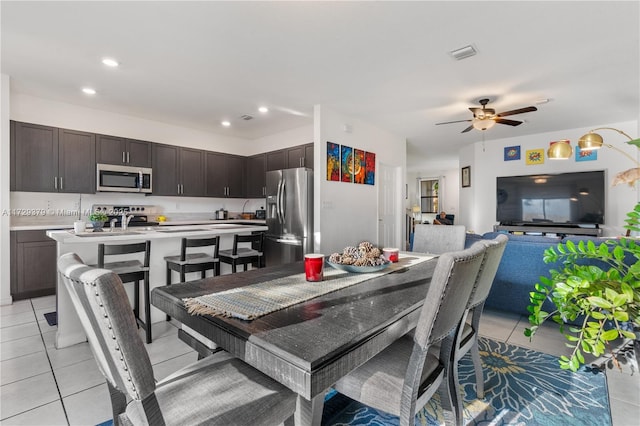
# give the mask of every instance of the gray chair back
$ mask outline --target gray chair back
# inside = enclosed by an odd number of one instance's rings
[[[423,224],[415,225],[412,251],[416,252],[438,254],[463,250],[465,245],[466,231],[465,226],[461,225],[442,226]]]
[[[480,240],[474,244],[482,244],[486,246],[486,251],[477,280],[476,285],[469,302],[469,308],[473,308],[484,302],[488,296],[509,238],[503,234],[492,240]]]
[[[152,366],[142,341],[137,332],[136,321],[125,290],[118,275],[108,270],[86,266],[75,253],[68,253],[58,258],[58,268],[81,322],[99,367],[109,384],[132,399],[142,400],[154,392],[155,388]]]
[[[475,244],[471,247],[461,251],[445,253],[439,257],[420,315],[414,336],[414,342],[423,350],[453,334],[459,325],[466,308],[477,278],[486,248],[483,244]]]

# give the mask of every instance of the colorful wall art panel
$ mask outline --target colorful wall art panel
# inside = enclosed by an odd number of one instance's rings
[[[520,160],[521,156],[521,151],[520,146],[510,146],[504,148],[504,161],[507,161]]]
[[[371,152],[365,152],[365,176],[364,183],[368,185],[375,185],[375,178],[376,168],[375,166],[376,162],[375,157],[376,159],[376,154]]]
[[[358,149],[354,149],[354,161],[353,165],[354,183],[363,184],[365,183],[365,172],[366,168],[365,157],[365,151]]]
[[[533,150],[527,150],[525,155],[526,165],[535,165],[544,164],[544,149],[535,149]]]
[[[327,142],[327,181],[340,181],[340,145],[335,143]]]
[[[353,149],[350,147],[342,145],[341,148],[341,182],[353,182]]]
[[[576,162],[587,161],[593,161],[597,160],[597,150],[582,150],[579,146],[575,146],[575,160]]]

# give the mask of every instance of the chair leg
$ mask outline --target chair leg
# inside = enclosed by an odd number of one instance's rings
[[[206,278],[206,269],[203,269],[201,272],[201,277],[202,279]]]
[[[482,366],[481,359],[479,352],[478,342],[477,338],[476,338],[472,347],[470,348],[470,352],[472,359],[474,367],[476,379],[476,393],[478,399],[484,399],[484,382]]]
[[[146,339],[146,343],[152,343],[152,335],[150,305],[150,293],[148,272],[147,271],[144,282],[145,304],[145,325]]]
[[[215,264],[214,271],[214,276],[219,276],[220,274],[220,264],[219,262]]]
[[[172,271],[169,267],[167,267],[166,278],[166,285],[169,286],[171,285]],[[166,321],[171,321],[171,316],[167,315],[166,316]]]
[[[134,315],[136,319],[140,319],[139,303],[140,299],[139,290],[140,281],[135,281],[134,284],[134,307],[133,309]]]
[[[181,266],[180,271],[180,282],[186,282],[186,277],[185,270],[184,266]]]
[[[231,267],[232,265],[232,273],[236,273],[237,271],[237,269],[235,261],[233,261]]]
[[[113,426],[119,426],[119,415],[125,412],[126,408],[126,395],[111,385],[110,381],[107,381],[111,402],[112,407],[113,421]]]

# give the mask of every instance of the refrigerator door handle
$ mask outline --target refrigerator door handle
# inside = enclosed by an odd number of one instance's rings
[[[278,220],[279,224],[283,225],[282,224],[281,205],[282,202],[281,197],[282,178],[278,182],[277,192],[276,197],[276,213]]]
[[[286,196],[286,182],[284,178],[284,176],[282,180],[281,201],[281,213],[282,221],[283,225],[285,223],[286,213],[286,202],[285,204]]]
[[[286,244],[291,245],[300,246],[302,245],[302,241],[300,240],[282,239],[276,239],[275,241],[278,243]]]

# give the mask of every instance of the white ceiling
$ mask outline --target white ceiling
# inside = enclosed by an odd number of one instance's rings
[[[640,10],[638,1],[496,2],[412,2],[1,2],[1,71],[11,77],[12,91],[248,139],[253,139],[312,123],[313,104],[320,104],[377,125],[408,140],[408,170],[456,167],[458,148],[483,139],[480,130],[461,134],[468,123],[435,126],[437,122],[472,118],[469,110],[479,98],[490,97],[497,112],[535,105],[539,111],[508,117],[526,121],[518,127],[497,125],[484,133],[487,140],[639,119],[640,115]],[[471,44],[475,46],[479,55],[460,61],[453,60],[449,51]],[[119,69],[107,69],[99,61],[107,55],[121,62]],[[92,98],[80,92],[82,86],[93,86],[99,93]],[[257,112],[259,104],[271,108],[266,116]],[[248,122],[238,119],[243,113],[256,117]],[[219,122],[228,118],[233,126],[224,129]],[[546,104],[535,104],[539,99],[551,99]]]

